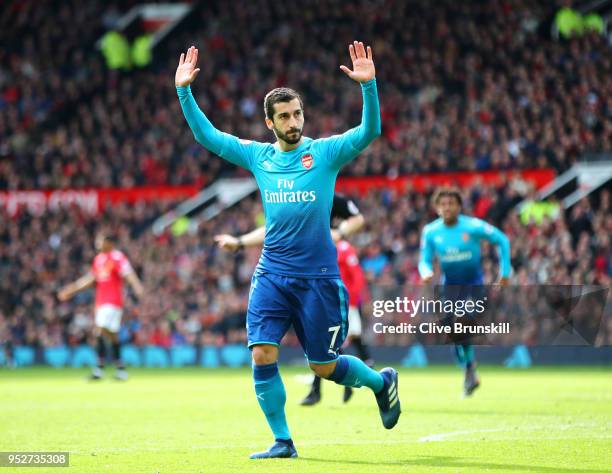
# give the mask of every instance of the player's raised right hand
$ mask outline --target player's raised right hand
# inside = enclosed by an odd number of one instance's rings
[[[175,86],[189,86],[195,79],[200,70],[199,68],[196,68],[198,56],[198,49],[192,46],[186,52],[181,54],[175,76]]]
[[[353,70],[343,65],[339,68],[352,79],[358,82],[365,83],[375,78],[375,68],[373,60],[372,50],[370,46],[365,47],[363,42],[354,41],[353,44],[349,45],[349,52],[353,66]]]

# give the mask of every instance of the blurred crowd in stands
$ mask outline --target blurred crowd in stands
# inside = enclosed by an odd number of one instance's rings
[[[582,30],[578,36],[551,38],[550,25],[559,5],[545,0],[484,1],[480,2],[379,0],[369,1],[306,0],[290,7],[277,0],[234,2],[215,0],[197,3],[194,13],[156,49],[150,67],[131,71],[108,69],[96,43],[136,1],[6,0],[0,10],[0,190],[191,184],[203,185],[223,175],[241,176],[247,173],[213,156],[195,142],[180,111],[173,81],[178,54],[192,44],[200,48],[201,71],[192,89],[200,105],[218,128],[245,138],[267,141],[274,139],[263,123],[262,97],[274,86],[291,86],[304,95],[307,136],[318,137],[343,131],[359,122],[361,111],[360,89],[337,68],[349,62],[347,45],[355,38],[373,45],[383,120],[383,136],[341,172],[346,176],[394,175],[440,171],[541,168],[567,169],[585,153],[612,150],[612,56],[608,40],[597,31]],[[121,335],[123,342],[158,345],[243,343],[248,287],[260,250],[252,249],[233,254],[220,251],[212,244],[215,233],[241,234],[255,227],[261,213],[260,196],[252,196],[213,220],[201,224],[196,234],[154,236],[149,229],[153,220],[177,202],[117,206],[94,218],[71,208],[34,217],[23,211],[15,219],[0,211],[0,341],[44,347],[87,342],[92,326],[92,291],[83,293],[69,303],[58,303],[56,289],[87,271],[94,255],[93,240],[97,231],[110,229],[142,278],[147,292],[142,302],[129,298]],[[512,244],[513,284],[610,284],[612,219],[609,189],[564,211],[554,201],[538,219],[514,206],[534,193],[528,184],[515,178],[495,189],[480,182],[465,190],[467,212],[496,224],[508,234]],[[373,191],[358,200],[367,227],[353,238],[371,286],[419,283],[417,264],[420,228],[435,217],[427,195],[408,191],[401,196],[387,190]],[[486,283],[495,282],[497,268],[495,252],[484,244]],[[600,340],[612,344],[612,327],[605,327]],[[377,343],[397,343],[397,337],[379,337]],[[290,334],[287,343],[298,343]]]
[[[221,345],[245,342],[245,315],[250,279],[260,253],[257,247],[234,254],[219,250],[214,244],[213,235],[220,233],[242,234],[257,226],[261,211],[260,196],[252,196],[213,220],[201,224],[197,233],[153,235],[149,226],[154,217],[172,203],[115,207],[100,217],[88,217],[75,210],[65,210],[34,218],[24,212],[14,221],[0,213],[0,340],[43,346],[53,346],[64,343],[75,345],[87,341],[92,327],[93,291],[85,292],[69,303],[58,303],[56,289],[87,271],[94,256],[93,241],[97,231],[110,230],[118,235],[118,247],[125,252],[143,281],[147,295],[139,302],[129,297],[121,335],[123,341],[142,345],[151,344],[166,347],[186,343]],[[476,185],[466,191],[466,213],[480,216],[500,226],[511,239],[514,274],[510,282],[515,285],[553,284],[557,285],[586,284],[609,286],[612,272],[610,192],[604,189],[593,204],[585,199],[567,213],[560,212],[554,221],[545,217],[540,223],[521,223],[516,205],[530,186],[515,178],[498,188]],[[416,285],[420,283],[417,269],[420,229],[435,217],[427,194],[411,193],[396,195],[388,191],[374,191],[357,201],[366,219],[366,228],[352,238],[366,273],[371,291],[391,285]],[[485,283],[494,283],[497,277],[496,251],[484,243]],[[391,335],[376,337],[375,343],[402,344],[403,338]],[[600,337],[612,343],[612,327],[607,327]],[[297,338],[289,334],[286,343],[297,344]],[[365,324],[368,328],[374,320],[370,317]]]
[[[550,24],[557,8],[554,2],[525,0],[476,2],[383,0],[350,2],[309,0],[294,8],[275,0],[244,2],[207,1],[197,5],[194,14],[155,50],[152,66],[144,70],[120,71],[107,69],[96,42],[134,2],[9,0],[0,11],[0,182],[0,189],[131,186],[150,184],[204,184],[223,174],[240,174],[244,172],[215,158],[195,143],[182,117],[172,82],[179,53],[193,43],[200,48],[201,73],[192,88],[201,106],[218,128],[245,138],[267,141],[274,139],[263,123],[262,100],[267,91],[282,84],[293,87],[305,96],[306,135],[316,137],[343,131],[359,122],[361,110],[360,90],[337,67],[349,61],[347,44],[357,37],[373,45],[383,117],[383,136],[342,173],[349,175],[393,175],[417,172],[549,167],[564,171],[586,151],[610,150],[612,137],[612,57],[607,39],[596,31],[557,41],[550,36]]]

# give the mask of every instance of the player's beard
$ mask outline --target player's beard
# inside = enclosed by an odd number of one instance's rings
[[[457,223],[458,219],[458,214],[450,214],[450,215],[442,217],[445,225],[453,225]]]
[[[282,132],[276,128],[274,128],[275,133],[278,139],[283,141],[288,144],[293,145],[299,142],[302,137],[302,129],[292,129],[285,133]]]

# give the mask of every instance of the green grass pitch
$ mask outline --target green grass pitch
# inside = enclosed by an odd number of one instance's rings
[[[307,368],[281,368],[288,394],[287,411],[289,423],[300,457],[292,460],[254,461],[247,459],[250,452],[267,448],[273,441],[253,393],[250,371],[189,369],[171,370],[130,370],[131,379],[124,384],[110,379],[97,383],[84,382],[87,371],[42,369],[0,370],[0,451],[71,451],[70,468],[0,468],[0,472],[39,473],[45,471],[133,473],[258,472],[504,472],[524,473],[529,472],[612,472],[612,370],[604,368],[538,368],[522,371],[488,367],[481,368],[482,386],[471,399],[461,400],[462,372],[449,366],[400,371],[400,391],[403,413],[397,428],[388,432],[382,427],[372,394],[362,388],[346,406],[341,403],[341,388],[328,382],[323,385],[323,403],[307,408],[297,405],[308,389],[303,380]]]

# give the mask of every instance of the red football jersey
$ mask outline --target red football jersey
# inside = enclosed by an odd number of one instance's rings
[[[362,302],[364,289],[366,285],[366,280],[356,252],[349,242],[342,240],[337,245],[338,262],[340,274],[349,294],[349,305],[353,306],[357,306]]]
[[[123,277],[133,270],[127,258],[121,251],[114,250],[107,253],[99,253],[94,259],[92,266],[92,270],[96,283],[96,294],[95,303],[96,307],[105,304],[111,304],[121,308],[123,307]]]

